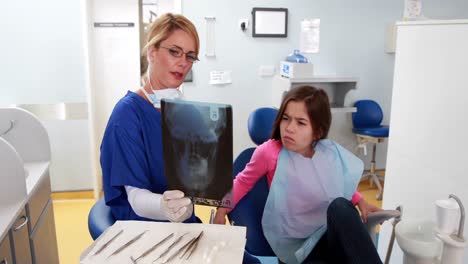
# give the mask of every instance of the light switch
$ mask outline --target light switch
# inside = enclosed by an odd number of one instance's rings
[[[258,74],[260,76],[273,76],[275,72],[275,66],[271,65],[262,65],[259,67]]]

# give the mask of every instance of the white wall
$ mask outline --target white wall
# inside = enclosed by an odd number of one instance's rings
[[[0,10],[0,31],[2,38],[0,45],[0,105],[21,104],[32,104],[38,107],[48,104],[73,103],[87,103],[86,91],[87,79],[85,64],[85,54],[83,34],[83,25],[84,13],[80,1],[69,1],[46,0],[42,1],[4,1]],[[85,119],[66,121],[54,119],[50,120],[42,120],[49,134],[51,146],[52,161],[50,170],[52,191],[91,189],[92,185],[91,165],[89,157],[90,141],[88,134],[89,121]]]
[[[468,203],[468,176],[468,156],[466,152],[468,141],[466,137],[468,129],[468,108],[467,104],[468,92],[466,88],[468,81],[466,70],[468,66],[468,19],[462,24],[441,24],[435,23],[431,25],[403,25],[398,27],[398,34],[392,106],[392,116],[383,204],[383,208],[395,208],[399,205],[403,206],[403,220],[427,219],[435,222],[435,200],[448,198],[449,194],[456,194],[466,207]],[[379,249],[382,253],[386,251],[391,231],[390,222],[381,227]],[[391,263],[401,263],[401,252],[396,244]],[[464,263],[468,263],[468,249],[465,249]],[[468,236],[468,232],[465,228],[464,237]]]
[[[354,1],[332,0],[297,0],[293,1],[281,0],[241,0],[237,1],[221,0],[215,1],[199,0],[195,1],[183,1],[183,13],[195,23],[201,37],[201,62],[193,66],[194,84],[186,85],[184,91],[189,99],[214,101],[232,104],[234,116],[234,155],[252,144],[246,130],[247,116],[257,107],[270,106],[269,93],[272,77],[258,77],[257,72],[260,65],[275,65],[278,71],[278,63],[299,46],[300,21],[305,18],[321,18],[320,53],[308,56],[309,61],[313,63],[316,74],[323,75],[333,74],[359,78],[359,85],[356,91],[347,97],[346,104],[352,104],[354,100],[368,98],[376,100],[382,107],[384,112],[384,121],[388,124],[390,112],[394,56],[384,52],[384,43],[387,26],[403,16],[403,1],[380,1],[364,0]],[[279,7],[288,8],[289,12],[288,38],[251,38],[251,24],[246,34],[239,29],[238,22],[239,18],[249,18],[252,23],[251,12],[253,7]],[[427,17],[447,18],[468,17],[468,2],[460,0],[439,1],[433,0],[424,0],[423,5],[423,12]],[[216,16],[216,59],[204,57],[206,44],[205,16]],[[208,84],[210,70],[232,70],[233,83],[225,86],[212,86]],[[380,144],[378,150],[377,167],[385,167],[386,144]],[[347,127],[351,130],[351,119],[347,118]]]

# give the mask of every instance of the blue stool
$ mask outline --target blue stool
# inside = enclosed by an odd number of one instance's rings
[[[379,105],[374,100],[359,100],[354,105],[358,110],[352,114],[353,132],[357,137],[359,145],[364,148],[364,154],[367,155],[366,146],[367,142],[372,144],[372,157],[369,172],[364,174],[363,177],[368,177],[371,185],[373,181],[377,186],[379,192],[376,197],[378,201],[382,199],[383,188],[380,181],[384,180],[376,174],[376,164],[375,160],[377,144],[384,142],[389,135],[389,126],[381,125],[383,118],[383,112]]]
[[[104,198],[101,198],[94,204],[89,213],[88,218],[88,226],[89,232],[93,240],[97,239],[107,228],[113,225],[116,221],[112,215],[110,207],[105,204]]]

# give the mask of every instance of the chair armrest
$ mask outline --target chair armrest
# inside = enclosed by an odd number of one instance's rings
[[[381,210],[383,211],[379,211],[368,214],[367,219],[367,223],[364,224],[371,238],[375,245],[376,243],[375,230],[377,225],[383,222],[392,218],[396,218],[400,217],[401,213],[400,211],[396,210]]]

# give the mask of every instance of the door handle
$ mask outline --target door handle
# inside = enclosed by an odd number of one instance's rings
[[[24,227],[27,223],[28,221],[28,217],[24,215],[20,217],[20,219],[24,219],[24,222],[18,226],[14,228],[14,230],[15,232],[19,230]]]

